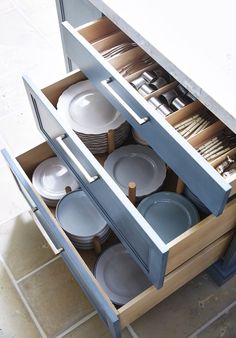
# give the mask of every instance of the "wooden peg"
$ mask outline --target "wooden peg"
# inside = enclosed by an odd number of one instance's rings
[[[185,186],[183,181],[178,177],[178,179],[176,187],[176,193],[180,193],[179,194],[183,193],[184,189],[184,185]]]
[[[136,183],[134,182],[129,182],[128,187],[128,197],[130,201],[134,204],[136,203]]]
[[[66,186],[65,189],[66,194],[71,192],[72,190],[70,186]]]
[[[115,131],[112,129],[108,131],[108,136],[107,134],[108,140],[108,152],[109,154],[113,152],[115,149]]]
[[[93,247],[96,254],[97,255],[101,254],[102,250],[100,238],[96,236],[93,238]]]

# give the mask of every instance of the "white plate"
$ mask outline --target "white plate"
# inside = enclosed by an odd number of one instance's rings
[[[96,236],[96,234],[100,232],[107,226],[106,222],[92,203],[82,190],[78,190],[73,192],[69,193],[61,199],[57,205],[56,212],[56,217],[62,227],[66,232],[75,236],[81,237]]]
[[[88,134],[99,134],[108,132],[109,130],[118,128],[125,120],[122,116],[96,89],[88,79],[77,83],[71,86],[60,95],[57,105],[58,111],[65,117],[73,129],[77,132]]]
[[[128,184],[131,180],[136,183],[136,193],[137,197],[146,196],[160,188],[163,183],[166,176],[166,168],[165,164],[155,152],[150,147],[139,145],[127,145],[129,146],[124,146],[117,149],[108,156],[104,164],[106,170],[113,178],[126,195],[128,194]]]
[[[94,272],[96,278],[113,303],[120,305],[122,305],[126,303],[150,286],[150,283],[146,276],[129,254],[122,244],[117,244],[105,250],[97,260]]]
[[[78,182],[70,173],[64,164],[56,157],[51,157],[44,161],[39,164],[34,171],[32,178],[32,182],[35,188],[41,196],[50,202],[54,200],[58,201],[60,199],[66,194],[65,188],[68,186],[73,190],[77,189],[79,186]]]

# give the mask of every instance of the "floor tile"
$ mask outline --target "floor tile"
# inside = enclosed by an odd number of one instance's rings
[[[5,164],[0,167],[0,188],[1,186],[0,193],[0,224],[12,218],[29,209],[29,207],[19,190],[19,189],[9,169]]]
[[[1,0],[0,3],[0,14],[5,13],[3,12],[9,11],[15,8],[15,6],[12,2],[11,0]]]
[[[0,81],[0,104],[1,108],[0,113],[0,118],[5,116],[8,114],[23,114],[25,111],[30,109],[28,105],[28,101],[26,93],[21,76],[16,74],[8,73],[10,74],[2,74]],[[11,126],[9,124],[9,131],[11,130]]]
[[[236,336],[236,305],[235,307],[231,309],[228,313],[225,314],[216,321],[213,323],[206,329],[195,338],[235,338]]]
[[[26,309],[24,305],[11,282],[0,260],[0,337],[7,338],[40,338],[40,336]]]
[[[33,220],[29,212],[26,212],[9,221],[0,225],[0,254],[4,259],[10,269],[16,280],[24,276],[38,267],[47,262],[54,257],[55,257],[43,236],[41,234]]]
[[[2,118],[0,122],[0,134],[4,141],[10,149],[14,156],[16,156],[23,153],[44,141],[43,137],[41,135],[37,129],[32,112],[27,110],[21,114],[16,114],[8,115]]]
[[[96,338],[112,338],[112,336],[107,328],[100,318],[96,315],[84,323],[74,330],[63,337],[64,338],[91,338],[96,336]],[[128,331],[127,329],[122,332],[122,338],[131,338],[131,336]]]
[[[194,279],[147,313],[142,317],[134,322],[132,326],[140,338],[149,338],[156,337],[158,332],[158,338],[175,337],[179,337],[183,338],[188,336],[215,315],[224,309],[228,304],[232,303],[232,298],[235,298],[236,292],[236,277],[233,278],[221,287],[216,286],[214,282],[210,279],[206,273],[203,273]]]
[[[61,258],[60,258],[28,278],[22,281],[19,285],[33,312],[37,318],[43,329],[47,333],[48,337],[54,337],[74,324],[93,311],[93,309],[77,283],[63,262]]]
[[[59,26],[56,9],[56,2],[54,1],[42,0],[33,6],[32,0],[13,0],[15,6],[25,17],[29,23],[33,27],[50,41],[50,43],[56,46],[60,39]],[[42,15],[44,19],[42,21]]]
[[[1,52],[0,67],[1,71],[0,76],[0,80],[9,74],[14,75],[16,79],[22,77],[20,76],[24,73],[28,74],[32,67],[39,76],[43,73],[46,78],[48,77],[48,65],[51,66],[52,71],[63,69],[64,71],[64,65],[61,44],[57,41],[56,45],[49,42],[54,40],[56,32],[50,39],[43,36],[30,22],[25,16],[16,9],[12,9],[12,10],[1,15],[0,26],[1,35],[0,54]],[[46,22],[50,19],[45,17]],[[41,16],[41,21],[44,22],[44,21]],[[16,28],[20,26],[20,30]]]

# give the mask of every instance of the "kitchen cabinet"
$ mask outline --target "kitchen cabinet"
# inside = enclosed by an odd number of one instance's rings
[[[233,237],[236,225],[236,199],[228,200],[229,196],[234,195],[236,186],[234,180],[228,182],[195,150],[198,139],[191,143],[187,142],[173,127],[172,117],[166,119],[156,114],[147,102],[117,70],[118,66],[127,61],[132,54],[113,62],[106,61],[94,46],[93,42],[106,37],[108,32],[122,32],[138,44],[137,51],[141,56],[144,50],[153,58],[174,78],[170,88],[176,88],[176,80],[185,86],[198,100],[181,109],[175,114],[193,114],[200,109],[206,107],[221,120],[201,136],[203,141],[226,125],[235,131],[235,119],[225,102],[229,103],[226,96],[223,101],[212,96],[209,85],[203,91],[191,77],[193,73],[185,74],[185,68],[181,69],[180,57],[182,52],[184,62],[184,50],[179,49],[176,53],[176,62],[167,40],[166,45],[161,37],[159,46],[157,38],[153,40],[148,27],[153,29],[149,19],[154,2],[135,4],[136,17],[129,8],[124,7],[124,2],[108,1],[57,0],[57,6],[60,25],[67,69],[71,71],[67,76],[43,89],[38,89],[29,78],[23,77],[37,126],[47,142],[14,159],[8,149],[1,150],[23,194],[31,207],[36,222],[41,225],[49,237],[55,253],[61,255],[76,279],[115,337],[120,337],[120,330],[132,322],[223,256]],[[93,155],[58,113],[56,107],[59,96],[72,84],[82,81],[88,77],[104,96],[124,115],[127,120],[170,167],[169,173],[181,178],[206,206],[213,213],[169,243],[165,243],[142,216],[103,168],[104,157]],[[120,308],[116,308],[93,275],[92,270],[96,258],[95,254],[76,250],[55,219],[54,212],[47,207],[35,190],[30,180],[34,169],[39,163],[54,154],[62,159],[71,172],[78,180],[82,188],[107,221],[115,235],[116,241],[121,241],[152,283],[153,285]],[[165,12],[167,5],[159,3],[161,12]],[[168,31],[162,28],[164,37],[168,39]],[[142,14],[144,22],[140,26]],[[234,149],[229,153],[236,154]],[[212,76],[206,73],[205,77]]]

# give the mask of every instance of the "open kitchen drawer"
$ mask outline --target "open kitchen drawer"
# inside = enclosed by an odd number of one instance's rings
[[[157,290],[155,286],[151,286],[140,294],[118,309],[114,306],[91,272],[97,257],[91,250],[85,251],[81,250],[77,251],[55,219],[53,210],[48,208],[44,202],[35,190],[30,180],[35,167],[44,160],[55,155],[48,145],[44,143],[26,152],[15,159],[8,149],[3,149],[2,153],[10,168],[15,178],[22,193],[28,202],[31,208],[33,216],[37,225],[44,230],[49,238],[49,244],[52,248],[55,254],[60,254],[92,304],[111,331],[114,337],[118,338],[121,337],[120,331],[171,294],[217,260],[224,254],[233,236],[236,224],[235,218],[236,206],[236,200],[232,201],[226,206],[222,215],[217,218],[211,215],[178,238],[168,244],[169,250],[169,254],[163,287]],[[186,261],[186,252],[189,252],[189,257],[193,254],[195,255]]]
[[[167,244],[163,242],[102,167],[98,160],[94,157],[58,113],[55,107],[58,99],[62,92],[72,84],[85,79],[84,75],[80,72],[74,72],[63,79],[42,90],[37,90],[29,81],[25,79],[26,86],[38,126],[48,142],[40,145],[15,159],[6,148],[1,151],[18,183],[19,187],[27,200],[37,221],[44,229],[54,245],[55,252],[60,253],[76,279],[102,318],[110,329],[114,337],[120,337],[120,330],[132,322],[168,296],[221,257],[227,249],[235,230],[236,224],[235,214],[236,210],[236,200],[229,202],[226,206],[223,213],[218,217],[211,215],[207,217],[187,231]],[[129,251],[132,256],[147,275],[153,285],[118,309],[114,306],[91,272],[96,258],[95,254],[91,251],[76,250],[56,220],[53,213],[45,204],[32,185],[30,179],[36,166],[44,160],[56,154],[61,158],[79,181],[82,188],[105,218],[117,237]]]
[[[130,124],[135,128],[138,133],[174,171],[192,191],[207,207],[213,214],[218,215],[222,212],[229,196],[235,193],[235,180],[227,181],[214,169],[216,163],[210,163],[200,155],[193,145],[180,135],[166,118],[153,109],[146,99],[154,95],[157,97],[169,89],[173,88],[178,84],[174,80],[168,85],[145,97],[141,96],[129,83],[132,79],[132,75],[123,76],[119,71],[137,57],[142,58],[145,54],[144,50],[137,46],[120,55],[112,57],[108,60],[102,56],[101,51],[109,48],[118,44],[122,41],[127,42],[131,40],[110,21],[105,16],[97,21],[85,25],[79,28],[74,28],[67,22],[62,23],[62,32],[66,54],[71,58],[98,89],[125,117]],[[197,109],[206,109],[200,102],[196,101],[180,110],[175,113],[184,114],[189,111],[193,113]],[[137,70],[136,77],[140,74]],[[201,144],[201,138],[198,143]],[[147,69],[151,69],[148,65]],[[172,118],[170,114],[170,122]]]

